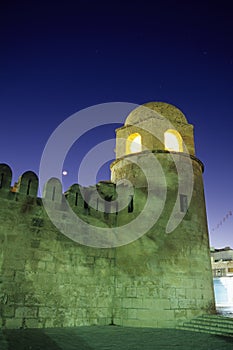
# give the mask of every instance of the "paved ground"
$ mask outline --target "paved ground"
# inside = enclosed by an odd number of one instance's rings
[[[184,350],[233,350],[233,338],[228,338],[206,334],[179,330],[165,329],[119,327],[115,326],[108,326],[102,327],[96,326],[94,327],[60,328],[52,329],[36,329],[14,330],[3,330],[0,334],[0,349],[3,350],[94,350],[167,350],[179,349]]]

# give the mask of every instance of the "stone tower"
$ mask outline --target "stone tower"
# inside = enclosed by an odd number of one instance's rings
[[[215,307],[214,302],[213,286],[209,252],[209,242],[202,174],[204,169],[203,164],[195,155],[193,132],[193,127],[179,109],[172,105],[160,102],[150,102],[133,110],[128,116],[123,127],[116,130],[116,160],[111,164],[112,181],[116,183],[127,180],[134,186],[133,207],[135,217],[143,211],[149,194],[152,200],[142,220],[148,221],[155,217],[154,223],[143,237],[127,246],[118,248],[116,253],[118,264],[119,275],[123,278],[124,272],[131,281],[128,286],[131,290],[131,297],[136,297],[140,300],[128,299],[128,309],[131,302],[136,309],[141,302],[142,309],[137,311],[137,315],[140,320],[134,320],[135,325],[149,325],[170,326],[175,324],[177,320],[188,319],[204,313],[214,312]],[[122,324],[133,324],[125,320]],[[158,166],[152,167],[155,161]]]

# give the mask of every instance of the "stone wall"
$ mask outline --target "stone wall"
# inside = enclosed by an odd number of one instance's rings
[[[212,275],[211,270],[203,188],[200,164],[194,161],[195,189],[189,210],[181,224],[170,234],[166,234],[164,230],[177,194],[177,189],[172,186],[168,191],[166,206],[160,218],[148,233],[132,243],[116,248],[91,248],[74,242],[59,232],[49,219],[43,207],[41,199],[36,197],[37,176],[30,172],[25,173],[14,188],[10,188],[11,180],[11,172],[8,166],[0,165],[1,184],[0,182],[0,315],[2,326],[8,328],[33,327],[55,327],[89,325],[105,325],[112,324],[130,326],[175,327],[179,322],[204,313],[214,312],[214,301]],[[104,227],[112,226],[116,217],[116,213],[105,215],[94,208],[86,208],[83,199],[75,203],[79,186],[75,185],[67,192],[66,197],[76,211],[85,221]],[[134,210],[131,214],[127,210],[117,213],[118,224],[124,223],[139,212],[144,199],[142,190],[136,188]],[[112,184],[99,184],[103,196],[112,192]],[[56,200],[64,200],[64,196],[54,196]],[[59,208],[61,215],[65,209],[62,204]],[[155,206],[157,199],[155,194]]]

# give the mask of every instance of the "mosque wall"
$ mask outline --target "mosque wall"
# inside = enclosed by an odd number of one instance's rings
[[[11,188],[11,169],[5,165],[0,166],[1,183],[0,188],[0,321],[2,327],[11,328],[40,327],[61,327],[85,325],[106,325],[113,324],[126,326],[175,327],[181,321],[190,319],[201,314],[214,312],[214,301],[203,188],[200,163],[194,161],[195,188],[189,209],[180,225],[173,232],[166,234],[165,228],[177,194],[177,184],[175,169],[171,173],[172,161],[167,160],[166,168],[168,187],[167,197],[163,212],[159,219],[147,233],[132,243],[116,248],[92,248],[75,242],[64,235],[53,225],[43,207],[41,198],[37,197],[38,180],[36,174],[27,172],[21,176],[18,186]],[[47,193],[55,203],[61,219],[66,222],[65,215],[66,207],[63,202],[65,198],[77,214],[88,223],[102,227],[111,227],[129,222],[143,210],[147,195],[143,188],[135,188],[133,210],[125,209],[117,213],[113,212],[107,215],[96,208],[87,208],[80,194],[80,188],[76,183],[65,195],[59,194],[59,184],[55,181],[48,182]],[[110,183],[99,183],[99,191],[104,196],[113,196],[114,186]],[[159,190],[153,193],[155,206],[159,205],[161,199]],[[149,218],[154,214],[151,208],[146,214]],[[54,184],[58,192],[54,192]]]

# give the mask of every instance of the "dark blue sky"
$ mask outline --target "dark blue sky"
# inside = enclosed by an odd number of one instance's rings
[[[232,154],[232,133],[233,123],[231,106],[233,99],[233,49],[232,36],[233,32],[231,2],[227,1],[216,2],[210,1],[153,1],[23,1],[1,2],[0,9],[0,73],[1,157],[0,161],[8,163],[14,171],[14,181],[25,171],[30,169],[38,173],[40,158],[47,140],[55,128],[70,115],[81,109],[100,103],[116,101],[132,102],[139,104],[151,101],[162,101],[174,104],[182,110],[190,123],[195,125],[196,154],[205,164],[204,179],[211,240],[211,244],[219,247],[229,245],[233,246],[233,220],[231,215],[218,229],[213,230],[233,207],[232,177],[233,173]],[[74,182],[75,177],[72,172],[78,159],[91,145],[88,138],[80,143],[80,152],[77,159],[70,153],[65,186]],[[93,134],[92,139],[98,140],[114,137],[114,128],[105,128]],[[100,176],[105,178],[109,176],[104,169]]]

